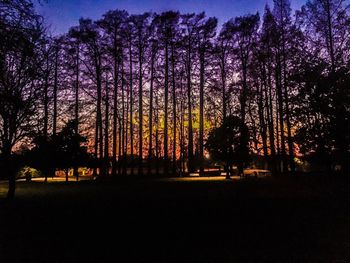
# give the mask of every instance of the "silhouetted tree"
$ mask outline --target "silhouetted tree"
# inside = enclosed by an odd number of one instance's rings
[[[103,48],[101,42],[101,38],[100,33],[96,24],[89,19],[80,19],[79,32],[80,41],[84,44],[84,58],[90,63],[85,63],[87,71],[86,72],[89,77],[93,82],[96,90],[96,92],[91,93],[94,98],[96,94],[96,111],[95,134],[95,144],[94,148],[95,158],[100,158],[101,160],[100,175],[104,175],[106,171],[105,166],[103,161],[103,133],[102,110],[102,89],[103,57]],[[96,176],[96,169],[94,172]]]
[[[141,15],[134,15],[130,17],[131,22],[135,30],[136,44],[136,48],[138,55],[138,75],[139,81],[138,85],[139,87],[138,91],[139,99],[139,148],[138,155],[139,153],[138,170],[138,174],[141,175],[143,170],[142,171],[143,148],[143,92],[144,64],[146,49],[148,45],[149,31],[149,21],[150,13],[145,13]]]
[[[118,85],[121,85],[122,79],[120,82],[121,70],[121,63],[123,63],[123,58],[122,52],[124,43],[123,38],[123,32],[128,15],[127,11],[117,10],[113,10],[115,11],[110,11],[103,15],[103,19],[99,21],[100,27],[107,33],[107,37],[106,42],[108,53],[112,58],[113,70],[113,84],[114,88],[113,97],[113,128],[112,151],[112,175],[116,175],[117,171],[117,139],[118,113]],[[120,135],[119,141],[119,145],[122,145]],[[120,160],[121,151],[118,156]],[[121,133],[121,127],[119,127],[120,131]]]
[[[160,43],[164,50],[164,127],[163,138],[164,144],[163,142],[164,162],[164,173],[166,174],[168,173],[169,159],[168,154],[169,156],[168,147],[168,119],[169,97],[169,53],[170,46],[171,46],[176,34],[176,28],[179,17],[179,12],[169,11],[163,13],[156,17],[157,23],[158,28],[157,29],[158,34]]]
[[[192,89],[192,72],[195,49],[194,48],[196,44],[197,36],[197,29],[198,25],[202,19],[204,15],[197,15],[193,13],[188,14],[183,14],[182,17],[181,26],[184,32],[182,37],[182,41],[184,46],[184,62],[186,71],[187,85],[187,102],[188,116],[187,115],[188,124],[188,172],[194,172],[195,168],[194,163],[194,153],[193,130],[193,118],[192,111],[193,105],[192,100],[193,96]]]
[[[243,131],[241,121],[238,117],[230,115],[226,117],[224,122],[218,127],[209,132],[208,138],[205,144],[205,148],[207,149],[210,154],[211,158],[215,160],[221,161],[225,163],[225,169],[227,174],[226,178],[230,177],[232,165],[237,164],[239,173],[241,176],[243,173],[243,167],[248,164],[249,159],[248,144],[249,136],[248,132],[248,128],[245,124]]]
[[[87,164],[89,158],[86,147],[81,145],[86,142],[86,138],[77,133],[76,132],[76,125],[75,120],[70,121],[63,127],[61,131],[54,135],[46,136],[40,134],[33,139],[34,146],[28,154],[29,160],[29,164],[42,172],[47,179],[48,173],[49,172],[56,169],[61,169],[65,170],[66,176],[66,181],[68,181],[68,172],[70,168],[77,169],[77,167],[82,166]],[[78,176],[76,173],[75,175],[78,181]]]
[[[74,120],[68,122],[63,128],[54,138],[55,143],[56,145],[57,167],[66,170],[66,181],[68,181],[68,169],[86,165],[89,158],[86,147],[81,145],[86,142],[86,138],[76,133],[76,124]]]
[[[199,26],[199,44],[198,48],[199,54],[200,76],[200,88],[199,92],[200,102],[200,110],[199,141],[199,155],[200,167],[199,172],[201,176],[204,171],[203,163],[204,155],[204,92],[206,67],[209,59],[208,60],[209,54],[209,50],[212,46],[212,40],[216,33],[217,19],[212,17],[204,20],[202,25]]]
[[[36,85],[41,79],[40,69],[44,59],[40,55],[40,50],[43,34],[42,18],[36,14],[32,2],[28,0],[15,0],[9,1],[1,2],[0,7],[0,110],[0,152],[5,163],[11,163],[11,156],[14,146],[32,133],[35,115],[37,111],[37,106],[40,93],[40,88]],[[13,198],[15,193],[15,168],[8,165],[4,172],[8,175],[9,181],[9,185],[8,198]]]
[[[348,86],[348,65],[346,65],[349,37],[348,33],[350,18],[347,11],[348,7],[344,0],[313,0],[307,2],[298,13],[299,23],[306,33],[306,40],[312,57],[320,59],[327,63],[327,67],[321,73],[327,82],[326,92],[322,92],[326,99],[330,99],[330,114],[323,114],[322,124],[328,126],[327,131],[331,131],[330,135],[334,142],[332,153],[336,155],[337,163],[341,165],[342,170],[346,169],[349,146],[349,141],[347,137],[349,124],[349,115],[346,109],[349,104],[349,89],[344,87]],[[319,88],[323,90],[323,84]]]
[[[240,84],[240,90],[239,97],[240,109],[241,133],[245,134],[246,124],[247,102],[251,87],[250,88],[248,77],[248,68],[251,62],[252,58],[252,48],[256,41],[257,36],[257,32],[259,24],[259,15],[257,14],[255,15],[249,15],[241,17],[237,17],[232,23],[231,27],[232,27],[233,38],[236,43],[234,47],[236,58],[239,62]],[[246,144],[245,140],[245,136],[241,136],[242,141],[240,144],[242,148]],[[238,165],[239,173],[243,173],[243,162]],[[243,157],[241,160],[244,161]]]

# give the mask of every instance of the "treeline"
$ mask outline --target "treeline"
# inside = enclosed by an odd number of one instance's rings
[[[28,0],[1,1],[0,11],[0,150],[5,159],[13,152],[30,146],[30,139],[39,135],[46,137],[54,135],[71,119],[76,123],[75,133],[87,136],[89,149],[99,161],[99,169],[95,168],[95,174],[121,174],[131,167],[131,173],[143,174],[148,166],[149,173],[155,167],[165,173],[190,172],[198,169],[203,170],[206,139],[210,130],[221,125],[229,115],[239,118],[240,133],[247,126],[249,133],[248,149],[251,155],[263,156],[270,169],[277,173],[293,172],[296,168],[296,157],[304,157],[311,163],[317,163],[330,170],[335,164],[340,169],[345,169],[349,155],[349,45],[350,23],[348,5],[345,0],[310,0],[293,14],[288,0],[274,0],[273,7],[266,6],[262,18],[258,13],[232,18],[219,28],[217,18],[200,13],[183,14],[173,11],[133,15],[123,10],[108,11],[97,21],[83,18],[64,35],[52,37],[48,35],[41,17],[35,14],[32,2]]]

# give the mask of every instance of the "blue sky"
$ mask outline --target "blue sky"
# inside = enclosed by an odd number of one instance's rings
[[[100,18],[106,11],[116,9],[124,9],[133,14],[138,14],[147,11],[162,12],[170,9],[174,10],[178,10],[183,13],[196,12],[205,11],[208,16],[216,16],[219,20],[219,25],[233,17],[249,13],[262,12],[266,3],[272,6],[272,0],[47,0],[36,7],[37,11],[44,16],[47,22],[50,26],[53,34],[58,34],[65,33],[69,27],[76,25],[80,17],[96,19]],[[300,7],[306,0],[291,0],[292,8],[295,9]]]

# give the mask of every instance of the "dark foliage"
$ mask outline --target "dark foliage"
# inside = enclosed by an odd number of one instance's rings
[[[239,166],[240,172],[242,172],[242,168],[248,165],[250,159],[249,154],[248,144],[249,140],[249,134],[248,129],[246,125],[244,127],[242,132],[241,129],[241,121],[238,117],[234,116],[228,116],[225,120],[220,127],[214,129],[210,132],[207,140],[205,146],[208,151],[213,159],[220,161],[226,164],[226,170],[234,164]]]
[[[80,166],[86,166],[88,163],[89,157],[86,146],[81,145],[86,142],[86,138],[75,132],[75,128],[76,124],[75,121],[69,121],[61,131],[55,135],[46,138],[41,135],[37,136],[34,140],[35,147],[28,153],[29,155],[28,160],[30,160],[30,165],[42,171],[47,177],[47,174],[58,169],[68,170],[68,169]]]

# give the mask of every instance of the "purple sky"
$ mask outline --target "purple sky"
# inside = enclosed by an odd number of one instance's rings
[[[55,34],[65,33],[69,27],[76,25],[80,17],[88,17],[94,19],[100,18],[106,11],[116,9],[124,9],[133,14],[138,14],[147,11],[162,12],[170,9],[174,10],[178,10],[183,13],[196,12],[205,11],[208,16],[216,16],[219,20],[220,25],[224,22],[233,17],[249,13],[262,12],[266,2],[272,7],[273,0],[47,0],[47,4],[44,0],[42,5],[37,7],[37,11],[45,17],[48,24],[51,25],[51,31]],[[299,8],[306,0],[290,0],[293,9]]]

